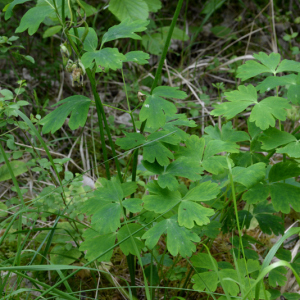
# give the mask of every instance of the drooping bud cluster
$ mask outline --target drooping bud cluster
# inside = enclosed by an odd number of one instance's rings
[[[70,54],[71,56],[72,51],[69,45],[66,42],[60,45],[60,46],[63,62],[65,69],[69,74],[70,72],[70,78],[72,82],[72,86],[83,86],[83,79],[86,72],[84,67],[80,60],[74,61],[70,59]]]
[[[83,86],[83,79],[86,72],[84,67],[80,60],[78,60],[75,62],[74,62],[70,59],[69,59],[65,68],[68,73],[70,73],[71,80],[72,82],[72,86],[76,85],[77,86]]]

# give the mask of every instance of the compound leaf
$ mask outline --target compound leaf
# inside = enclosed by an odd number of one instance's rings
[[[287,280],[286,276],[287,270],[282,266],[280,267],[279,267],[270,271],[268,279],[269,281],[270,286],[275,287],[278,285],[280,286],[284,286]]]
[[[275,64],[277,63],[276,67],[278,64],[280,59],[280,55],[274,54],[273,52],[268,58],[265,53],[261,52],[257,55],[255,55],[255,58],[261,61],[264,64],[261,64],[255,61],[248,61],[244,64],[239,67],[237,71],[237,78],[241,78],[242,81],[246,80],[252,77],[254,77],[262,73],[274,73]],[[273,62],[272,63],[271,55],[274,59],[275,58]]]
[[[219,185],[210,181],[206,181],[206,182],[201,183],[192,189],[184,196],[183,200],[187,200],[200,201],[202,202],[211,200],[216,198],[220,191]]]
[[[122,185],[115,180],[111,181],[107,181],[103,182],[104,186],[97,189],[94,193],[94,197],[84,202],[81,208],[81,210],[89,214],[93,214],[92,219],[92,227],[101,234],[113,232],[120,227],[120,219],[122,212],[120,201],[122,201],[124,195]]]
[[[167,188],[172,191],[174,191],[178,189],[179,185],[178,181],[173,175],[166,173],[168,174],[163,174],[158,177],[158,184],[163,188]]]
[[[289,74],[289,75],[282,76],[280,77],[270,76],[264,79],[260,84],[256,86],[256,90],[259,91],[261,92],[259,93],[265,93],[263,92],[269,91],[273,89],[278,86],[282,86],[289,85],[294,86],[296,83],[297,75],[293,74]]]
[[[236,167],[232,169],[233,179],[234,181],[240,183],[246,187],[249,188],[253,186],[265,178],[266,174],[266,166],[265,164],[260,162],[252,165],[247,168],[240,167]]]
[[[61,25],[57,25],[55,26],[50,27],[44,32],[43,37],[44,38],[46,38],[51,37],[57,33],[61,31],[62,27]]]
[[[216,174],[223,172],[224,168],[228,168],[226,157],[222,156],[214,156],[215,154],[223,152],[231,152],[235,153],[239,152],[239,146],[235,143],[241,141],[249,140],[249,136],[247,133],[243,132],[236,131],[232,128],[232,124],[229,122],[222,126],[222,130],[220,131],[217,125],[214,127],[209,125],[205,130],[206,134],[203,139],[193,135],[189,137],[186,141],[186,147],[180,147],[177,152],[177,156],[183,157],[188,157],[195,161],[199,161],[202,165],[205,170],[211,173]],[[204,156],[203,155],[205,145],[205,141],[207,144],[205,151]]]
[[[174,98],[183,99],[186,97],[186,93],[178,90],[178,88],[171,87],[165,86],[159,86],[161,87],[156,87],[153,91],[152,95],[148,95],[142,108],[140,112],[140,120],[143,121],[147,120],[147,127],[151,128],[153,131],[165,125],[167,116],[171,116],[175,114],[177,110],[174,104],[162,98],[162,97],[167,98]]]
[[[263,65],[270,69],[270,71],[274,74],[276,73],[276,69],[280,61],[280,57],[281,58],[279,53],[272,53],[269,55],[263,52],[259,52],[259,54],[253,54],[254,58],[255,58],[260,61]]]
[[[28,29],[28,33],[29,35],[33,35],[38,29],[43,20],[54,11],[54,7],[50,6],[48,2],[46,1],[39,1],[36,6],[28,10],[24,15],[21,20],[20,24],[15,31],[16,33],[23,32]]]
[[[155,160],[162,166],[165,166],[169,164],[169,158],[172,159],[174,158],[173,153],[165,146],[160,142],[153,142],[144,146],[143,158],[149,162],[153,164]]]
[[[288,90],[287,94],[288,100],[292,102],[294,104],[300,104],[300,85],[296,84],[298,85],[291,85]]]
[[[158,87],[157,87],[153,90],[152,95],[155,95],[161,97],[168,98],[185,99],[187,96],[186,92],[180,91],[178,87],[160,86]]]
[[[206,208],[199,204],[191,201],[182,201],[179,207],[178,214],[178,222],[180,226],[183,226],[187,228],[193,228],[195,224],[194,223],[194,222],[198,225],[200,226],[208,224],[211,220],[207,217],[214,215],[214,210],[212,209]]]
[[[200,138],[196,135],[192,135],[186,140],[185,145],[187,147],[180,147],[177,153],[179,156],[183,156],[189,158],[194,161],[200,163],[202,159],[203,154],[205,145],[205,140],[204,138]]]
[[[127,150],[134,148],[143,144],[146,143],[145,137],[142,134],[138,133],[130,133],[124,132],[126,137],[122,138],[119,138],[116,140],[116,144],[122,148],[122,149]]]
[[[227,123],[222,125],[222,129],[221,132],[219,128],[217,125],[213,127],[212,125],[208,126],[205,129],[206,134],[207,132],[207,136],[205,136],[205,140],[207,141],[214,140],[220,140],[228,142],[236,143],[237,142],[245,141],[249,140],[249,136],[246,132],[242,131],[238,131],[234,130],[231,122],[227,122]]]
[[[243,194],[242,199],[247,201],[248,204],[255,204],[262,201],[266,200],[269,194],[270,190],[268,185],[261,184],[257,184],[251,188],[246,192]]]
[[[262,149],[267,150],[271,150],[276,148],[279,146],[287,144],[291,142],[297,141],[297,139],[291,134],[287,132],[278,130],[279,129],[274,128],[270,128],[266,130],[265,130],[261,136],[259,137],[259,141],[263,142],[262,143]]]
[[[63,244],[58,244],[51,249],[50,256],[50,260],[52,264],[61,265],[67,265],[71,264],[75,261],[81,256],[81,252],[76,248],[73,248],[73,247],[69,250],[67,250]]]
[[[149,162],[145,160],[143,160],[141,161],[143,166],[149,171],[155,174],[163,174],[164,170],[164,167],[157,163],[157,161],[155,161],[152,163]]]
[[[63,104],[62,105],[50,113],[41,120],[40,124],[44,125],[42,131],[44,134],[49,132],[53,133],[57,131],[64,123],[68,115],[71,113],[71,116],[69,122],[69,127],[73,130],[84,126],[86,121],[91,100],[83,95],[77,95],[66,98],[55,105]]]
[[[238,68],[236,77],[239,78],[241,78],[242,81],[244,81],[252,77],[254,77],[262,73],[271,73],[270,69],[267,67],[255,61],[254,61],[250,60],[252,61],[247,61],[246,63],[242,65]]]
[[[108,72],[110,68],[111,69],[114,70],[122,68],[122,63],[126,58],[123,54],[119,53],[118,49],[116,48],[105,48],[100,50],[91,52],[87,52],[82,55],[81,61],[85,68],[90,68],[91,70],[94,66],[95,62],[97,67],[96,71],[98,72],[98,71],[102,72],[103,71]]]
[[[19,4],[21,4],[32,0],[15,0],[11,2],[5,6],[3,10],[5,13],[5,20],[7,20],[12,16],[12,12],[15,6]]]
[[[161,9],[162,5],[160,0],[144,0],[147,4],[150,12],[156,12]]]
[[[116,233],[112,233],[101,235],[91,228],[86,230],[83,234],[84,239],[85,239],[80,245],[79,251],[86,251],[85,257],[88,261],[92,261],[102,253],[106,252],[109,249],[114,246],[116,238]],[[98,258],[99,261],[110,261],[111,258],[113,253],[113,249]]]
[[[280,162],[272,166],[269,173],[269,181],[272,182],[279,181],[294,177],[298,177],[300,174],[300,169],[299,164],[295,163],[295,162],[288,160],[289,161]]]
[[[209,141],[206,147],[203,159],[207,159],[207,158],[219,153],[224,152],[235,153],[239,153],[239,150],[240,146],[235,143],[231,142],[224,141],[218,140],[211,140],[213,141]]]
[[[225,289],[227,290],[229,294],[233,296],[237,296],[239,292],[239,286],[233,281],[238,281],[238,278],[236,270],[230,269],[224,269],[219,272],[220,280]],[[221,280],[222,278],[222,282]]]
[[[254,106],[249,119],[250,122],[255,122],[256,126],[257,126],[263,130],[267,129],[269,126],[274,127],[275,125],[275,119],[278,119],[282,121],[285,121],[287,113],[286,110],[292,107],[288,103],[288,99],[277,97],[267,97]]]
[[[270,186],[271,195],[272,201],[273,206],[276,211],[280,211],[286,214],[290,213],[290,206],[292,206],[295,211],[299,212],[300,210],[300,188],[296,186],[284,183],[275,183]]]
[[[284,227],[283,220],[279,216],[273,215],[275,211],[272,204],[269,204],[267,200],[265,200],[256,205],[253,211],[253,215],[257,220],[259,224],[262,231],[267,234],[271,235],[273,230],[275,235],[283,234],[285,228]]]
[[[145,244],[151,249],[156,245],[161,235],[166,231],[167,233],[167,248],[171,255],[175,256],[179,254],[183,257],[191,256],[194,251],[195,253],[196,247],[193,242],[199,242],[200,238],[194,233],[184,227],[179,226],[176,218],[172,217],[172,218],[164,220],[160,222],[154,226],[145,233],[142,238],[146,240]]]
[[[124,195],[122,186],[128,184],[132,185],[136,188],[136,185],[132,183],[123,183],[122,185],[118,182],[116,180],[110,181],[107,180],[104,187],[101,187],[97,189],[94,193],[95,196],[100,200],[101,200],[120,203],[120,202],[123,198]]]
[[[236,116],[243,111],[250,105],[253,103],[249,101],[241,101],[239,102],[226,102],[216,105],[214,110],[211,111],[211,115],[215,116],[219,116],[224,115],[225,118],[230,119]]]
[[[298,158],[300,158],[300,142],[298,139],[297,141],[289,143],[289,144],[281,148],[276,150],[277,153],[284,153],[291,157]]]
[[[174,176],[178,176],[187,178],[194,181],[199,179],[202,177],[198,174],[201,174],[203,170],[204,169],[200,167],[200,163],[198,166],[192,159],[185,157],[181,157],[169,164],[165,172],[166,174],[170,174]]]
[[[252,85],[247,85],[249,86],[240,85],[237,90],[230,92],[226,92],[225,95],[227,99],[230,102],[225,102],[218,105],[216,107],[211,113],[212,115],[217,116],[224,115],[227,119],[231,119],[244,110],[250,105],[256,103],[257,103],[257,93],[255,87]]]
[[[220,228],[222,227],[221,223],[220,223],[217,221],[212,221],[206,225],[202,226],[201,225],[200,233],[197,234],[201,237],[205,235],[206,236],[210,238],[214,239],[218,236],[220,232]]]
[[[300,73],[300,63],[293,60],[290,60],[284,59],[279,66],[276,72],[276,73],[285,72],[289,71],[292,72]]]
[[[123,197],[126,197],[133,194],[134,193],[135,193],[138,187],[137,183],[132,181],[130,182],[125,182],[121,184],[121,188],[123,193]]]
[[[278,236],[279,234],[283,234],[285,229],[284,226],[282,218],[281,218],[278,216],[273,215],[269,214],[258,214],[254,216],[257,220],[262,231],[263,233],[271,235],[273,231],[273,233]]]
[[[121,207],[119,203],[108,203],[100,208],[92,217],[92,227],[100,233],[103,234],[114,232],[120,227],[120,219],[122,215],[122,211]]]
[[[103,35],[102,42],[101,46],[102,45],[107,42],[110,41],[122,38],[142,39],[141,38],[141,37],[134,32],[139,32],[144,31],[148,28],[146,27],[149,23],[149,21],[145,20],[134,20],[134,21],[129,18],[128,18],[124,20],[119,24],[111,27],[110,27],[107,32]],[[110,7],[112,2],[115,2],[112,0],[110,3]]]
[[[256,90],[254,86],[250,84],[251,85],[246,86],[244,85],[240,85],[237,90],[229,92],[225,92],[225,95],[228,100],[232,102],[248,101],[252,103],[256,103],[257,101],[257,94]]]
[[[197,253],[197,254],[192,256],[191,259],[191,261],[194,267],[207,269],[209,270],[213,270],[218,267],[217,265],[217,261],[213,257],[206,253]]]
[[[119,20],[123,21],[129,18],[132,20],[140,19],[145,20],[148,18],[149,12],[148,6],[146,2],[142,0],[111,0],[109,4],[109,9]]]
[[[10,161],[10,166],[12,170],[15,177],[16,177],[28,171],[28,169],[25,162],[16,160],[14,161]],[[0,182],[5,181],[11,179],[11,175],[9,171],[8,166],[5,164],[0,167]]]
[[[91,27],[88,28],[88,33],[85,38],[83,43],[84,49],[85,51],[89,51],[91,52],[95,51],[98,45],[98,38],[97,34],[93,28]],[[82,38],[85,32],[86,28],[84,27],[79,27],[77,30],[79,39],[82,40]],[[77,38],[75,38],[75,35],[74,30],[75,29],[71,28],[70,32],[73,36],[71,36],[71,37],[76,44]]]
[[[121,227],[117,234],[118,239],[118,243],[125,239],[127,239],[119,245],[123,253],[128,257],[129,253],[133,254],[134,255],[138,255],[139,252],[140,254],[141,249],[144,248],[144,242],[139,239],[143,234],[145,232],[142,230],[134,234],[133,233],[138,230],[142,228],[142,226],[138,224],[134,223],[126,225],[122,227]],[[129,237],[128,239],[125,238]],[[128,236],[133,236],[131,237]]]
[[[181,200],[181,195],[179,191],[171,191],[167,188],[163,189],[158,185],[157,181],[152,181],[147,185],[148,191],[149,189],[150,195],[143,196],[144,208],[148,210],[153,211],[156,213],[162,213],[174,206]]]
[[[143,208],[142,205],[143,201],[141,199],[137,198],[131,198],[124,200],[123,203],[122,202],[123,206],[131,212],[134,213],[140,212]]]
[[[218,274],[215,272],[202,272],[204,273],[200,273],[193,275],[191,281],[193,284],[193,289],[197,291],[201,292],[207,289],[211,292],[215,291],[217,289],[218,281]]]
[[[148,63],[148,59],[150,58],[149,54],[146,53],[142,51],[132,51],[125,54],[126,59],[122,62],[133,62],[137,63],[141,65],[146,64]]]
[[[177,110],[174,104],[154,94],[147,97],[141,110],[139,116],[141,121],[143,121],[147,120],[147,126],[153,130],[153,131],[156,130],[165,125],[166,121],[166,115],[171,115],[175,114]]]
[[[208,172],[214,174],[219,174],[223,172],[225,170],[223,169],[228,169],[228,167],[227,160],[225,156],[212,156],[204,159],[202,163],[203,168]]]

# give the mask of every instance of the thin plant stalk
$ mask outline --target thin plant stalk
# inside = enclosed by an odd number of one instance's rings
[[[151,89],[151,94],[156,87],[160,78],[161,78],[162,69],[164,65],[164,63],[169,47],[172,35],[179,15],[183,2],[183,0],[179,0],[169,29],[167,37],[160,60],[155,76]],[[132,181],[136,181],[136,175],[138,160],[138,150],[135,150],[134,154],[132,170]],[[146,120],[141,124],[140,133],[142,134],[144,131],[146,124]]]

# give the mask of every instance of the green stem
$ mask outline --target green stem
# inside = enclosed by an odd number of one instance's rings
[[[101,146],[102,146],[103,157],[105,165],[107,179],[111,180],[110,179],[111,177],[109,167],[109,163],[107,153],[105,140],[104,131],[102,120],[102,116],[99,104],[99,101],[96,100],[96,97],[95,99],[96,107],[96,109],[98,117],[98,124],[100,131]],[[95,97],[95,95],[96,89],[95,82],[90,70],[86,70],[87,74],[90,80],[91,85],[94,96]]]
[[[249,286],[252,286],[250,285],[250,281],[247,264],[245,260],[246,258],[242,241],[242,234],[239,222],[238,214],[237,201],[235,192],[235,188],[234,184],[232,171],[230,162],[228,156],[227,157],[226,156],[229,173],[229,177],[231,185],[232,199],[233,199],[234,207],[236,218],[237,225],[239,236],[239,240],[240,246],[243,256],[243,258],[245,262],[245,267],[248,275],[247,275],[249,283]]]
[[[167,38],[164,47],[163,51],[155,76],[151,89],[151,94],[156,87],[160,78],[161,78],[161,74],[165,59],[167,54],[171,39],[174,29],[176,23],[183,3],[183,0],[179,0],[177,4],[176,10],[169,29]],[[136,174],[138,159],[138,149],[136,149],[134,153],[133,163],[132,170],[132,181],[136,181]],[[146,120],[141,124],[140,133],[142,134],[144,131],[146,124]]]
[[[87,69],[86,72],[90,82],[96,105],[98,118],[99,129],[100,129],[102,149],[105,162],[105,165],[107,177],[109,180],[111,177],[109,171],[109,166],[107,158],[107,154],[104,136],[104,130],[103,125],[101,121],[103,119],[104,124],[106,132],[115,162],[117,170],[118,175],[120,182],[123,182],[121,171],[119,163],[115,149],[114,144],[111,137],[110,129],[107,122],[102,102],[101,101],[100,97],[97,91],[95,78],[90,69]],[[78,50],[71,37],[69,36],[68,31],[66,31],[66,35],[69,41],[77,56],[80,57],[80,54]]]

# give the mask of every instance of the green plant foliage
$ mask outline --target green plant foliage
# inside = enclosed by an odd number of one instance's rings
[[[3,10],[5,13],[5,20],[7,20],[12,16],[12,12],[14,8],[16,5],[24,3],[29,1],[31,0],[15,0],[13,1],[8,4],[7,4]]]
[[[89,51],[91,52],[96,51],[98,44],[98,38],[97,34],[93,28],[89,27],[88,30],[88,32],[83,42],[83,47],[85,51]],[[84,27],[78,27],[77,30],[79,39],[82,40],[83,37],[86,31],[86,28]],[[71,29],[70,32],[72,36],[72,40],[73,40],[75,44],[77,42],[77,38],[76,37],[73,29]]]
[[[256,125],[263,130],[269,128],[269,126],[274,127],[275,125],[275,118],[281,121],[285,121],[287,113],[286,109],[292,108],[291,107],[287,100],[283,98],[277,97],[268,97],[256,104],[253,109],[249,119],[251,122],[255,122]]]
[[[149,54],[145,53],[142,51],[132,51],[125,54],[126,59],[122,62],[133,62],[137,63],[141,65],[147,64],[150,57],[149,58]]]
[[[284,267],[281,267],[274,269],[270,272],[269,277],[269,283],[271,287],[276,287],[277,285],[281,286],[285,285],[287,280],[286,275],[287,271]]]
[[[161,127],[165,125],[166,121],[166,115],[172,115],[176,113],[176,108],[174,104],[162,98],[162,97],[167,98],[171,98],[184,99],[187,95],[183,92],[178,90],[178,88],[166,87],[158,87],[153,90],[152,95],[148,95],[144,103],[139,116],[141,121],[147,120],[147,126],[154,131]]]
[[[261,230],[265,233],[271,235],[273,231],[275,235],[283,234],[284,230],[284,227],[283,220],[278,216],[272,214],[276,212],[275,211],[272,205],[273,204],[268,204],[268,203],[265,199],[263,202],[261,197],[260,201],[255,207],[252,214],[249,212],[241,211],[239,213],[239,217],[242,224],[243,222],[245,226],[248,227],[250,226],[250,222],[253,217],[257,220]],[[241,213],[245,212],[245,214]]]
[[[148,18],[149,10],[147,3],[143,0],[111,0],[109,6],[109,10],[121,21],[123,21],[129,18],[132,20],[140,19],[145,20]]]
[[[81,60],[85,68],[93,68],[96,63],[97,72],[103,71],[108,72],[110,68],[111,69],[114,70],[122,68],[122,63],[126,58],[123,54],[119,53],[118,49],[116,48],[104,48],[104,49],[96,51],[84,53]]]
[[[126,137],[121,139],[117,139],[116,144],[122,148],[122,149],[127,150],[134,148],[145,143],[146,141],[145,137],[142,134],[138,133],[127,133],[125,132]]]
[[[186,157],[180,157],[167,166],[167,167],[164,173],[159,176],[158,183],[162,188],[168,187],[171,190],[176,190],[178,187],[178,183],[176,179],[173,177],[177,176],[184,177],[194,181],[194,180],[198,180],[201,179],[200,173],[204,170],[191,159]]]
[[[137,291],[143,290],[146,299],[167,298],[211,298],[223,300],[239,297],[243,299],[274,299],[282,294],[274,290],[286,284],[287,267],[291,268],[299,284],[300,260],[282,247],[284,241],[300,230],[293,228],[284,234],[286,215],[290,219],[297,219],[300,211],[300,145],[299,140],[300,62],[282,59],[280,54],[260,52],[247,62],[230,61],[226,70],[247,83],[234,85],[231,80],[211,84],[215,91],[201,82],[203,109],[185,92],[179,89],[180,84],[186,89],[186,73],[194,80],[198,72],[189,72],[193,62],[198,69],[194,39],[226,0],[207,0],[202,6],[203,19],[196,28],[185,24],[190,13],[188,0],[184,13],[181,8],[183,1],[177,1],[173,21],[152,14],[149,22],[149,12],[158,12],[162,6],[161,0],[112,0],[95,8],[81,1],[53,0],[37,0],[20,20],[16,32],[32,35],[44,24],[39,36],[46,38],[61,33],[61,46],[57,49],[56,39],[51,38],[50,47],[54,68],[60,62],[54,55],[61,53],[63,66],[72,80],[72,88],[62,91],[68,97],[54,105],[54,110],[47,111],[48,101],[35,86],[35,78],[28,80],[29,94],[24,80],[17,81],[18,87],[13,90],[6,88],[0,91],[0,126],[3,130],[1,150],[0,182],[11,180],[3,189],[11,188],[11,195],[0,200],[1,235],[0,256],[5,284],[11,272],[17,272],[17,276],[31,279],[43,297],[52,294],[55,298],[75,300],[76,286],[68,281],[84,263],[83,270],[97,268],[110,284],[114,284],[125,298],[138,299]],[[0,41],[0,55],[13,57],[13,72],[6,72],[10,77],[22,63],[26,63],[25,70],[35,61],[30,52],[35,43],[24,46],[15,44],[17,36],[1,36]],[[114,268],[107,269],[100,263],[112,260],[122,267],[125,255],[131,281],[124,287],[111,278]],[[240,32],[232,33],[232,29],[215,22],[210,32],[224,43],[237,38]],[[5,19],[11,18],[15,6],[32,4],[24,0],[14,0],[4,7]],[[253,249],[266,249],[263,241],[273,235],[283,235],[267,254]],[[130,124],[115,124],[114,108],[121,114],[130,115]],[[219,70],[220,60],[216,58],[202,71],[211,75]],[[36,231],[34,251],[22,251],[23,247]],[[101,95],[119,98],[120,82],[126,95],[112,104]],[[19,280],[12,294],[5,288],[5,298],[24,291]],[[49,271],[52,286],[42,282],[44,269]],[[282,38],[292,46],[298,33],[293,33]],[[152,59],[149,67],[149,54],[139,50],[142,46],[161,60]],[[180,59],[181,75],[177,77],[173,61]],[[57,132],[67,121],[72,132]],[[218,102],[207,117],[206,112],[212,110],[210,101],[217,95]],[[120,21],[118,25],[107,28],[113,20],[111,13]],[[185,23],[174,26],[180,12]],[[253,236],[247,229],[254,229],[265,235]],[[14,243],[14,250],[5,248],[5,241]],[[188,89],[196,96],[193,84],[189,80]],[[188,54],[194,61],[187,67],[186,59]],[[32,278],[26,275],[29,270],[37,271]],[[99,19],[101,13],[106,14],[108,22]],[[274,255],[280,260],[269,267]],[[181,42],[169,45],[169,37]],[[141,273],[144,281],[136,282],[135,278]],[[54,135],[51,141],[40,133]],[[62,148],[55,149],[56,143],[64,143]],[[13,48],[20,48],[27,53],[21,54]],[[29,105],[33,106],[28,119],[27,114]],[[31,175],[16,178],[27,171]],[[78,146],[77,134],[83,135]],[[78,147],[80,154],[71,158]],[[75,272],[61,272],[74,267]],[[165,1],[166,9],[174,6]],[[90,103],[97,104],[91,110],[89,115]],[[50,42],[42,39],[42,47]],[[138,92],[140,84],[146,91]],[[47,91],[47,97],[52,97],[52,91]],[[45,265],[48,256],[51,264]],[[97,297],[91,292],[87,297]],[[285,294],[291,299],[296,295]],[[86,126],[83,131],[74,130]],[[195,291],[189,295],[191,286]]]
[[[171,218],[167,219],[160,222],[155,225],[144,234],[141,238],[146,239],[145,245],[151,249],[156,245],[161,235],[165,232],[167,233],[167,246],[168,250],[171,254],[171,255],[175,256],[179,253],[183,257],[190,256],[196,249],[196,245],[192,242],[199,242],[200,238],[194,233],[184,227],[179,226],[175,216]]]
[[[15,177],[20,175],[28,171],[26,164],[24,161],[20,161],[16,160],[10,162],[10,166],[12,170]],[[11,179],[11,175],[10,173],[7,165],[4,165],[0,167],[0,182],[5,181]]]
[[[244,65],[240,66],[237,73],[237,77],[242,79],[243,81],[256,76],[262,73],[271,73],[275,74],[277,73],[276,69],[280,61],[280,54],[276,53],[272,53],[268,56],[266,53],[262,52],[258,53],[260,54],[255,54],[253,55],[255,59],[259,60],[261,63],[256,62],[251,60],[246,62]]]
[[[102,234],[104,234],[116,231],[121,225],[120,220],[122,213],[122,209],[120,203],[123,198],[123,190],[121,184],[115,181],[113,182],[107,181],[104,187],[97,189],[94,193],[95,196],[83,203],[82,207],[82,211],[88,214],[93,214],[92,219],[92,225],[95,230]]]
[[[41,124],[45,126],[43,126],[43,133],[47,133],[51,132],[52,133],[56,132],[60,128],[61,128],[69,114],[72,113],[69,122],[69,127],[73,130],[84,126],[86,121],[89,108],[91,100],[84,96],[80,95],[76,95],[67,98],[54,105],[56,106],[62,103],[62,105],[42,119]]]
[[[58,26],[54,26],[50,27],[44,32],[43,37],[44,38],[50,37],[54,35],[62,30],[62,26],[60,25],[56,25]]]
[[[138,224],[129,224],[122,227],[121,227],[117,234],[118,240],[120,242],[125,239],[127,239],[125,241],[121,243],[120,247],[124,254],[127,255],[130,253],[134,255],[138,255],[139,252],[140,254],[141,249],[144,248],[144,242],[139,238],[145,233],[141,230],[138,232],[134,234],[134,232],[140,230],[138,229],[142,229],[142,226]]]
[[[66,265],[70,264],[74,262],[81,256],[81,252],[76,248],[72,247],[73,246],[69,244],[61,245],[63,244],[59,244],[52,248],[52,249],[50,253],[50,260],[52,264],[62,265]],[[71,247],[69,250],[68,245],[70,245]]]
[[[266,150],[270,150],[275,149],[280,146],[288,144],[292,142],[296,142],[297,140],[293,135],[288,133],[288,132],[277,130],[279,129],[274,128],[270,128],[266,130],[265,130],[261,136],[259,137],[259,141],[263,142],[262,143],[262,149]]]
[[[266,167],[264,163],[257,163],[247,168],[239,167],[235,167],[232,172],[233,174],[233,180],[243,185],[248,188],[252,187],[253,186],[264,179],[266,175]]]
[[[246,109],[250,104],[255,104],[249,119],[250,122],[255,122],[256,126],[257,126],[263,130],[267,129],[270,126],[275,127],[275,118],[284,121],[286,118],[287,113],[285,109],[291,108],[286,99],[279,97],[268,97],[257,103],[257,93],[255,88],[251,85],[247,86],[239,86],[237,91],[230,92],[225,94],[227,98],[230,102],[226,102],[219,105],[211,113],[216,116],[224,115],[228,119],[230,119]]]
[[[256,86],[256,90],[260,92],[261,93],[263,93],[270,90],[275,88],[279,86],[291,85],[291,87],[290,88],[296,85],[297,80],[297,76],[294,74],[289,74],[291,75],[287,75],[279,77],[269,76]]]
[[[143,203],[142,199],[136,198],[130,198],[123,201],[123,206],[131,212],[133,213],[137,213],[141,211],[143,209],[142,205]]]
[[[162,5],[160,0],[143,0],[147,3],[149,11],[152,12],[156,12],[161,9]]]
[[[134,32],[138,32],[145,31],[146,27],[149,23],[149,21],[141,20],[137,20],[133,21],[128,18],[124,20],[119,24],[109,28],[109,30],[103,35],[102,39],[101,48],[104,43],[114,40],[122,38],[142,39],[141,38],[141,37]]]
[[[156,55],[160,55],[162,53],[163,47],[167,38],[168,30],[169,32],[169,28],[170,27],[166,26],[164,27],[158,28],[152,33],[145,35],[143,35],[142,40],[142,44],[145,49],[152,54]],[[175,27],[172,35],[172,39],[176,40],[185,41],[189,40],[189,36],[182,30],[176,27]]]
[[[23,32],[28,29],[28,33],[29,35],[33,35],[38,29],[40,25],[47,16],[51,14],[54,10],[48,3],[47,1],[39,1],[36,7],[32,8],[26,12],[26,13],[23,17],[19,26],[16,30],[16,33]]]
[[[289,178],[298,177],[300,174],[300,167],[298,163],[289,160],[289,161],[282,162],[278,163],[273,166],[272,167],[269,172],[269,179],[272,183],[273,182],[284,180]]]
[[[89,229],[84,232],[83,236],[85,240],[80,246],[80,251],[87,251],[86,256],[85,254],[86,259],[90,260],[94,260],[96,258],[102,253],[106,252],[108,249],[112,248],[115,243],[116,238],[116,234],[115,233],[111,233],[105,234],[102,235],[98,233],[93,229]],[[111,257],[113,253],[113,249],[100,257],[98,261],[110,261]]]

